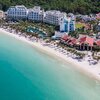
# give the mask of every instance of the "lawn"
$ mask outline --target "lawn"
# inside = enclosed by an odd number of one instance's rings
[[[76,28],[80,28],[84,26],[84,23],[76,23]]]

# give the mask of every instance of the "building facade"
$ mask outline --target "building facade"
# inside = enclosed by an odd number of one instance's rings
[[[42,8],[40,6],[36,6],[32,9],[28,9],[23,5],[18,5],[16,6],[11,6],[7,11],[7,19],[14,20],[18,20],[16,21],[22,20],[26,20],[37,21],[41,22],[41,21],[45,23],[52,24],[58,26],[60,26],[60,32],[65,32],[69,33],[70,31],[74,31],[75,29],[75,21],[71,18],[73,17],[68,18],[70,17],[67,17],[66,13],[61,12],[56,10],[52,10],[44,12],[45,11],[40,9]]]
[[[67,18],[66,16],[61,20],[60,25],[60,32],[65,32],[69,33],[70,32],[75,31],[75,21],[70,18]]]
[[[21,6],[18,5],[16,6],[11,6],[7,11],[7,18],[11,20],[22,20],[27,19],[28,12],[27,8],[23,5],[19,5]]]
[[[28,20],[37,21],[43,21],[44,15],[44,10],[41,10],[41,7],[37,6],[36,5],[33,9],[29,9],[28,12]]]
[[[53,37],[52,35],[52,39],[58,39],[67,34],[70,32],[76,31],[75,30],[75,20],[72,20],[71,16],[70,18],[68,17],[66,17],[66,15],[61,19],[60,23],[59,27],[60,25],[60,29],[59,30],[61,31],[55,31],[55,33]]]
[[[44,18],[44,22],[47,23],[55,25],[60,25],[60,22],[64,15],[64,13],[62,13],[59,11],[53,10],[49,10],[51,11],[46,11],[45,14]]]

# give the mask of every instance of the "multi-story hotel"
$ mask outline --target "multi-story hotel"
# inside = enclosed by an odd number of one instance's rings
[[[19,6],[14,6],[10,7],[7,11],[7,18],[11,20],[21,20],[26,19],[24,20],[38,21],[38,22],[43,21],[45,23],[52,24],[58,26],[60,26],[60,32],[63,33],[63,32],[65,33],[69,33],[70,31],[74,31],[75,29],[75,22],[70,16],[70,18],[66,16],[66,13],[62,13],[62,12],[56,10],[52,10],[44,12],[45,11],[40,9],[42,8],[38,6],[36,6],[32,9],[28,9],[24,6],[23,5]]]
[[[4,12],[0,10],[0,19],[4,18]]]
[[[71,31],[75,31],[75,21],[70,18],[65,16],[61,21],[60,24],[60,32],[65,32],[69,33]]]
[[[49,10],[51,11],[46,11],[45,13],[44,22],[47,23],[55,25],[59,25],[62,18],[63,18],[64,14],[65,13],[61,13],[60,11],[53,10]]]
[[[28,12],[27,8],[23,5],[19,5],[21,6],[18,5],[16,6],[11,6],[7,11],[7,18],[13,20],[20,20],[27,19]]]
[[[61,20],[60,23],[59,27],[60,25],[60,30],[59,31],[55,31],[54,37],[53,35],[52,37],[53,39],[57,39],[58,37],[58,39],[65,35],[65,34],[69,34],[69,32],[75,31],[75,20],[71,20],[73,19],[71,17],[67,17],[65,14],[64,16]]]
[[[43,21],[44,14],[44,10],[41,10],[41,7],[37,6],[36,5],[33,9],[29,9],[28,12],[28,20],[37,21]]]

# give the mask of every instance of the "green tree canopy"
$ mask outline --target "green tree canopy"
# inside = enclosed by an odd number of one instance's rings
[[[35,5],[39,5],[45,9],[46,10],[54,9],[64,11],[68,13],[68,12],[77,13],[85,14],[94,13],[100,12],[100,0],[0,0],[0,9],[4,10],[5,11],[7,10],[9,6],[16,5],[22,5],[22,4],[26,6],[27,7],[33,7]]]

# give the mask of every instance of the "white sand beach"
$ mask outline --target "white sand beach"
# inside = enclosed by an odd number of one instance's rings
[[[87,75],[92,78],[99,80],[100,80],[100,63],[99,63],[95,65],[89,65],[89,63],[87,57],[83,58],[85,59],[81,61],[83,62],[80,62],[77,60],[67,56],[68,55],[63,55],[65,54],[61,53],[58,51],[48,46],[43,46],[41,42],[37,41],[39,42],[33,41],[35,42],[31,42],[28,38],[25,38],[25,37],[10,33],[11,32],[8,32],[5,30],[1,28],[0,29],[0,33],[3,33],[11,36],[17,39],[25,42],[30,44],[31,45],[35,48],[36,48],[45,53],[47,53],[47,54],[60,60],[70,64],[74,66],[72,67],[75,68],[86,75]]]

